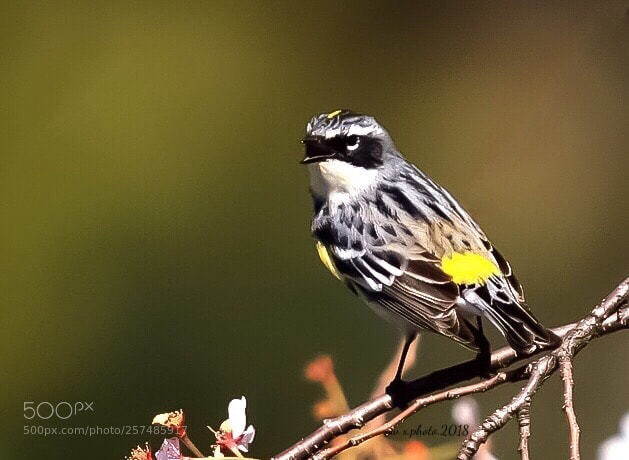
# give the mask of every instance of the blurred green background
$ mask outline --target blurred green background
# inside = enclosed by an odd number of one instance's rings
[[[251,453],[261,458],[276,453],[316,427],[310,409],[322,391],[303,379],[303,365],[320,352],[331,353],[352,406],[365,400],[397,343],[397,333],[354,298],[319,264],[309,232],[311,206],[299,142],[310,115],[343,107],[373,114],[389,129],[402,152],[457,196],[511,261],[526,288],[530,305],[545,325],[559,325],[579,318],[627,274],[627,175],[629,171],[629,31],[626,1],[595,3],[550,3],[282,2],[58,2],[5,2],[0,8],[0,238],[1,359],[2,455],[29,458],[122,458],[135,444],[162,439],[155,436],[26,436],[21,426],[146,425],[157,412],[184,407],[191,437],[206,451],[211,439],[205,425],[220,425],[230,398],[247,395],[249,419],[259,430]],[[628,334],[618,334],[593,343],[576,361],[576,408],[581,421],[584,458],[592,458],[599,442],[616,432],[619,417],[629,409]],[[533,406],[532,458],[565,451],[567,436],[557,377],[545,386]],[[23,401],[94,401],[94,411],[64,421],[25,421]],[[423,373],[470,355],[453,343],[433,336],[424,340],[414,373]],[[500,459],[516,457],[517,426],[512,424],[495,437],[494,451]],[[507,401],[517,388],[512,385],[478,398],[485,412]],[[449,422],[448,404],[421,413],[415,420],[427,425]]]

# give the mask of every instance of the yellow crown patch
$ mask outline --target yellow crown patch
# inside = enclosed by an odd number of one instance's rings
[[[342,111],[343,110],[335,110],[327,115],[327,118],[330,119],[331,119],[339,115]]]

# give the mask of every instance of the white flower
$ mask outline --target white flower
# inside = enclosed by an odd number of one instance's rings
[[[461,426],[466,426],[469,430],[473,430],[480,422],[480,408],[478,402],[472,396],[466,396],[455,402],[452,408],[452,417],[455,423]],[[480,460],[497,460],[497,458],[491,453],[489,444],[483,444],[474,458]]]
[[[255,434],[255,429],[252,424],[246,427],[246,399],[243,395],[240,399],[233,399],[228,406],[228,419],[221,424],[219,430],[214,431],[216,438],[217,446],[226,448],[236,454],[239,450],[247,453],[249,445],[254,440]]]
[[[232,438],[235,440],[239,449],[244,452],[248,452],[248,447],[255,437],[255,428],[250,424],[245,430],[246,422],[246,399],[243,395],[240,399],[233,399],[228,406],[228,415],[229,417],[227,421],[231,427]]]
[[[607,439],[599,446],[598,453],[598,460],[623,460],[627,459],[627,452],[629,452],[629,412],[622,417],[620,424],[620,434]]]
[[[480,410],[477,402],[474,398],[466,396],[455,402],[452,408],[452,417],[455,423],[462,425],[468,425],[471,427],[478,424],[480,416],[479,417]]]

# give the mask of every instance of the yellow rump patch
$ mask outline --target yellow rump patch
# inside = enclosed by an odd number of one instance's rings
[[[316,246],[317,251],[320,258],[325,267],[338,279],[341,279],[340,275],[333,262],[330,256],[326,247],[321,243],[317,241]]]
[[[441,261],[441,267],[444,272],[452,277],[453,281],[458,284],[466,284],[483,283],[492,275],[496,275],[500,274],[500,270],[493,262],[482,255],[469,252],[464,253],[454,253],[450,256],[443,257]]]
[[[331,119],[339,115],[342,111],[343,110],[335,110],[327,115],[327,118],[330,119]]]

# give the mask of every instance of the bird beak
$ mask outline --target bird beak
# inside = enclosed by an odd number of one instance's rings
[[[299,162],[302,164],[307,164],[319,162],[334,158],[337,156],[337,152],[324,143],[320,137],[308,136],[300,142],[306,146],[305,157]]]

